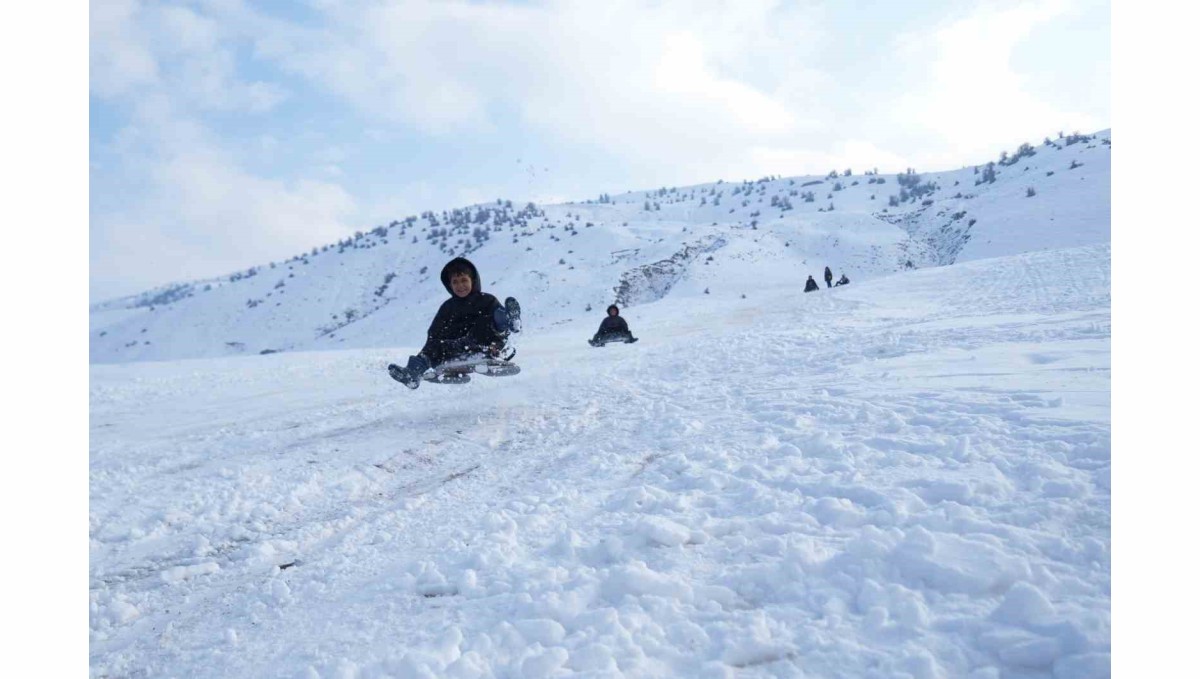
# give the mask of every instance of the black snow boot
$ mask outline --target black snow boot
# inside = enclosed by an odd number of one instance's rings
[[[512,332],[517,333],[521,332],[521,309],[519,304],[516,299],[512,297],[507,297],[503,306],[508,315],[509,325]]]
[[[423,375],[429,367],[428,361],[422,356],[410,356],[407,367],[403,368],[395,364],[390,364],[387,369],[392,378],[400,382],[410,389],[417,389],[420,385]]]

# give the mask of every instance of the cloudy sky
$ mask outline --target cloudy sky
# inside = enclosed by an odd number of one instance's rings
[[[976,163],[1061,130],[1089,132],[1110,127],[1110,9],[1108,0],[868,1],[699,0],[518,2],[308,0],[300,2],[94,0],[90,6],[90,285],[93,301],[179,280],[223,274],[287,256],[403,216],[501,198],[554,202],[638,189],[713,181],[828,172],[832,168],[935,171]]]

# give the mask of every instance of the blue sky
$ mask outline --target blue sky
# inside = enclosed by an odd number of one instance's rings
[[[834,168],[935,171],[976,163],[1061,130],[1096,131],[1110,126],[1110,7],[1107,1],[1059,0],[988,2],[701,2],[673,0],[654,2],[247,2],[236,0],[156,3],[108,0],[90,6],[90,278],[92,299],[133,292],[163,283],[220,274],[275,260],[403,216],[500,198],[554,202],[638,189],[765,176],[824,173]]]

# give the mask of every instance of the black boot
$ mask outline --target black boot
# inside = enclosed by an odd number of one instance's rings
[[[407,367],[403,368],[395,364],[390,364],[387,369],[392,378],[400,382],[410,389],[417,389],[420,385],[422,377],[425,372],[429,367],[429,362],[422,356],[410,356]]]
[[[521,309],[519,304],[516,299],[512,297],[508,297],[505,301],[504,306],[508,316],[510,328],[512,332],[517,333],[521,332]]]

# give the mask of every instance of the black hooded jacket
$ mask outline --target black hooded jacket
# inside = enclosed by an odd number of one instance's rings
[[[445,265],[441,273],[441,280],[451,297],[441,305],[428,330],[426,343],[421,352],[435,365],[453,356],[478,349],[504,339],[494,328],[493,312],[502,305],[493,295],[481,292],[481,281],[476,267],[466,258],[456,258]],[[472,281],[472,291],[466,296],[460,298],[454,294],[450,284],[450,270],[461,264],[469,270]]]
[[[827,283],[832,282],[833,277],[833,273],[829,267],[825,267],[824,275],[824,279],[825,279]]]
[[[819,290],[819,286],[810,274],[806,282],[806,286],[804,292],[809,292]]]
[[[619,308],[615,305],[610,305],[606,313],[611,310],[618,310],[616,315],[607,315],[601,323],[599,329],[596,334],[597,337],[622,334],[627,335],[631,334],[626,321],[619,314]]]

